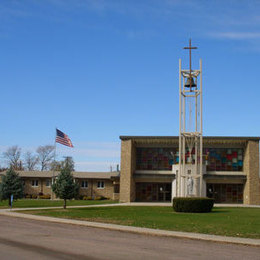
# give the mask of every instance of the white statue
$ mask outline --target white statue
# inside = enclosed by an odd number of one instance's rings
[[[193,195],[193,181],[192,177],[188,177],[187,182],[187,195]]]

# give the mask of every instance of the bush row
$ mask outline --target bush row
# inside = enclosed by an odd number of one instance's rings
[[[179,212],[189,212],[198,213],[209,212],[212,210],[214,203],[214,199],[208,198],[204,198],[198,197],[190,198],[176,197],[178,198],[173,198],[173,207],[174,211]]]
[[[93,198],[90,196],[80,196],[79,199],[82,200],[106,200],[107,198],[102,196],[98,196]]]
[[[30,199],[50,199],[51,197],[51,195],[47,194],[48,195],[43,195],[41,192],[39,195],[35,194],[27,194],[26,193],[25,198]],[[82,200],[106,200],[107,198],[102,196],[98,196],[93,198],[90,196],[80,196],[79,199]]]
[[[50,199],[51,197],[52,196],[48,194],[44,195],[31,194],[27,194],[26,193],[25,198],[30,199]]]

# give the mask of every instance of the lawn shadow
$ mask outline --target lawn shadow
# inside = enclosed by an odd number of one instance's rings
[[[214,210],[210,212],[211,214],[218,213],[227,213],[231,211],[225,210],[220,210],[216,209],[218,210]]]

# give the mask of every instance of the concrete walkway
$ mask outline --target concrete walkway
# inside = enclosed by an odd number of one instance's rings
[[[248,245],[255,246],[260,246],[260,239],[254,239],[233,237],[229,237],[196,233],[184,232],[170,231],[154,229],[128,226],[119,225],[102,223],[85,221],[68,219],[56,218],[52,217],[40,216],[27,214],[16,212],[19,211],[30,210],[53,209],[58,209],[63,207],[47,207],[43,208],[19,208],[11,210],[9,209],[0,209],[0,215],[3,215],[13,217],[23,218],[41,221],[45,221],[50,222],[67,224],[84,226],[91,227],[128,232],[152,235],[184,238],[202,240],[216,242],[228,243]],[[124,203],[118,204],[91,205],[81,206],[70,206],[66,208],[87,208],[100,207],[123,206],[171,206],[171,203]],[[218,205],[215,204],[215,207],[221,206],[222,207],[226,207],[227,205],[220,204]],[[260,206],[249,206],[251,207],[260,208]],[[231,205],[234,207],[238,207],[238,205]],[[228,206],[231,207],[230,203]]]
[[[168,207],[172,207],[172,203],[163,203],[157,202],[153,203],[139,202],[132,202],[128,203],[122,203],[106,204],[86,205],[67,206],[67,208],[82,208],[97,207],[101,207],[128,206],[157,206]],[[215,202],[214,207],[234,207],[253,208],[260,208],[260,205],[254,205],[234,204],[216,204]],[[12,211],[19,211],[30,210],[49,209],[60,209],[64,207],[62,206],[56,206],[54,207],[40,207],[20,208],[13,208]],[[0,213],[3,211],[10,211],[9,207],[8,209],[0,209]]]

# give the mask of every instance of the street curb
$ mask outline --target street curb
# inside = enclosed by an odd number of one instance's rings
[[[233,237],[228,237],[213,235],[185,232],[169,231],[156,229],[136,227],[119,225],[94,222],[67,219],[50,217],[46,216],[40,216],[27,214],[14,212],[5,210],[6,211],[0,211],[0,215],[29,219],[33,220],[50,222],[54,223],[67,224],[77,225],[96,228],[101,228],[111,230],[119,231],[128,232],[146,235],[160,236],[199,240],[214,242],[225,243],[237,244],[242,245],[255,246],[260,247],[260,239],[241,238]]]

